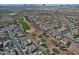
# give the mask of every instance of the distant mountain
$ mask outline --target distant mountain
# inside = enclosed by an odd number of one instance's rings
[[[0,4],[0,6],[59,6],[57,7],[61,6],[59,7],[68,6],[79,6],[79,4]]]

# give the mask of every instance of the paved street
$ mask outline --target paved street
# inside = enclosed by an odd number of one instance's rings
[[[24,55],[25,54],[22,49],[17,40],[12,32],[10,28],[7,28],[7,30],[12,40],[15,45],[15,48],[16,46],[20,54]]]

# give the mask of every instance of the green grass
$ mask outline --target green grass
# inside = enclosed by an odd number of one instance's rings
[[[41,34],[37,37],[39,37],[43,43],[44,42],[47,40],[45,40],[46,38],[45,34]]]
[[[3,38],[0,37],[0,42],[3,42],[7,40],[8,38],[5,37]]]
[[[78,33],[74,35],[74,39],[75,38],[79,37],[79,33]]]
[[[55,54],[59,54],[60,52],[58,49],[54,48],[52,50]]]
[[[41,46],[45,47],[43,48],[47,48],[49,47],[45,44],[41,44]]]
[[[30,27],[26,22],[25,23],[23,18],[22,18],[20,18],[18,22],[22,25],[25,30],[29,30],[30,28]]]

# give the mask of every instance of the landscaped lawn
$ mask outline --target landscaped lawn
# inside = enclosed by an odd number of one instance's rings
[[[42,42],[45,42],[46,40],[45,41],[46,37],[44,34],[40,34],[38,37],[40,38]]]
[[[60,52],[58,49],[54,48],[52,50],[55,54],[59,54]]]
[[[26,22],[25,23],[23,18],[22,18],[20,18],[18,22],[22,25],[25,30],[29,30],[30,28],[30,27]]]
[[[79,37],[79,31],[78,33],[74,35],[74,39],[75,38]]]
[[[45,44],[41,44],[42,47],[47,48],[49,47]]]

